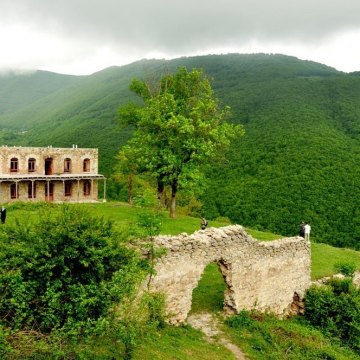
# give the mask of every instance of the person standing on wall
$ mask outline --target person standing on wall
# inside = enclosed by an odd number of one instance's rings
[[[1,223],[4,224],[6,220],[6,208],[3,206],[2,206],[0,214]]]
[[[299,236],[304,238],[305,236],[305,224],[303,221],[300,226],[299,235]]]
[[[208,225],[208,222],[203,216],[202,219],[200,226],[201,224],[201,229],[204,230],[206,229]]]
[[[305,240],[310,240],[310,235],[311,227],[307,222],[304,227]]]

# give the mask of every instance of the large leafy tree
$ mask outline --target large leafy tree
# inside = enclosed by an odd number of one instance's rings
[[[218,101],[215,96],[209,80],[205,75],[202,70],[194,69],[190,72],[184,67],[180,67],[176,73],[163,76],[155,86],[145,81],[134,79],[130,85],[130,89],[141,98],[143,105],[139,106],[128,104],[120,109],[120,118],[127,123],[131,123],[136,127],[133,136],[121,152],[126,158],[127,154],[136,160],[136,168],[139,173],[148,172],[156,179],[159,202],[164,194],[165,185],[171,188],[170,216],[175,218],[176,208],[176,197],[180,186],[189,187],[201,176],[201,166],[225,151],[234,137],[242,135],[244,129],[239,125],[233,125],[225,121],[230,112],[229,107],[220,108]]]

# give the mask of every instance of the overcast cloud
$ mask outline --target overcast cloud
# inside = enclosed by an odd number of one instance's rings
[[[162,0],[0,0],[0,43],[1,49],[0,70],[20,69],[43,69],[72,74],[88,74],[113,65],[122,65],[143,58],[168,58],[201,54],[237,52],[244,53],[264,52],[271,53],[282,53],[320,62],[344,71],[360,70],[360,1],[354,0],[186,0],[178,1]]]

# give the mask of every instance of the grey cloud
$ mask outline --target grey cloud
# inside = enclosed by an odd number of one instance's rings
[[[221,46],[225,44],[240,44],[252,38],[264,41],[276,41],[289,42],[294,41],[314,43],[337,32],[360,27],[360,2],[356,0],[300,0],[185,0],[181,1],[163,0],[64,0],[60,1],[38,0],[13,0],[6,6],[0,4],[0,20],[8,21],[15,19],[31,22],[44,31],[52,30],[66,35],[80,38],[85,42],[94,42],[98,44],[110,44],[124,48],[140,48],[146,51],[153,49],[166,52],[170,54],[193,51],[197,49]]]

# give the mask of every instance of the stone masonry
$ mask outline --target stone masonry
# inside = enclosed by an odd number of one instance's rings
[[[105,177],[98,173],[98,149],[92,148],[79,148],[75,145],[71,148],[35,147],[25,147],[17,146],[9,147],[4,145],[0,147],[0,203],[4,203],[18,201],[43,201],[66,202],[93,202],[98,200],[98,180],[104,180],[104,200],[105,198]]]
[[[311,283],[310,274],[310,242],[300,237],[287,238],[271,241],[260,241],[253,239],[240,225],[233,225],[221,228],[210,228],[206,230],[201,230],[189,235],[185,233],[177,236],[157,236],[154,241],[155,247],[161,247],[166,249],[166,254],[156,261],[156,274],[151,283],[151,290],[165,294],[167,312],[171,323],[176,324],[184,322],[191,307],[193,290],[197,285],[206,266],[214,261],[218,264],[227,287],[224,296],[224,309],[230,313],[236,313],[243,309],[256,309],[260,311],[270,311],[279,315],[288,313],[295,297],[300,299]]]

